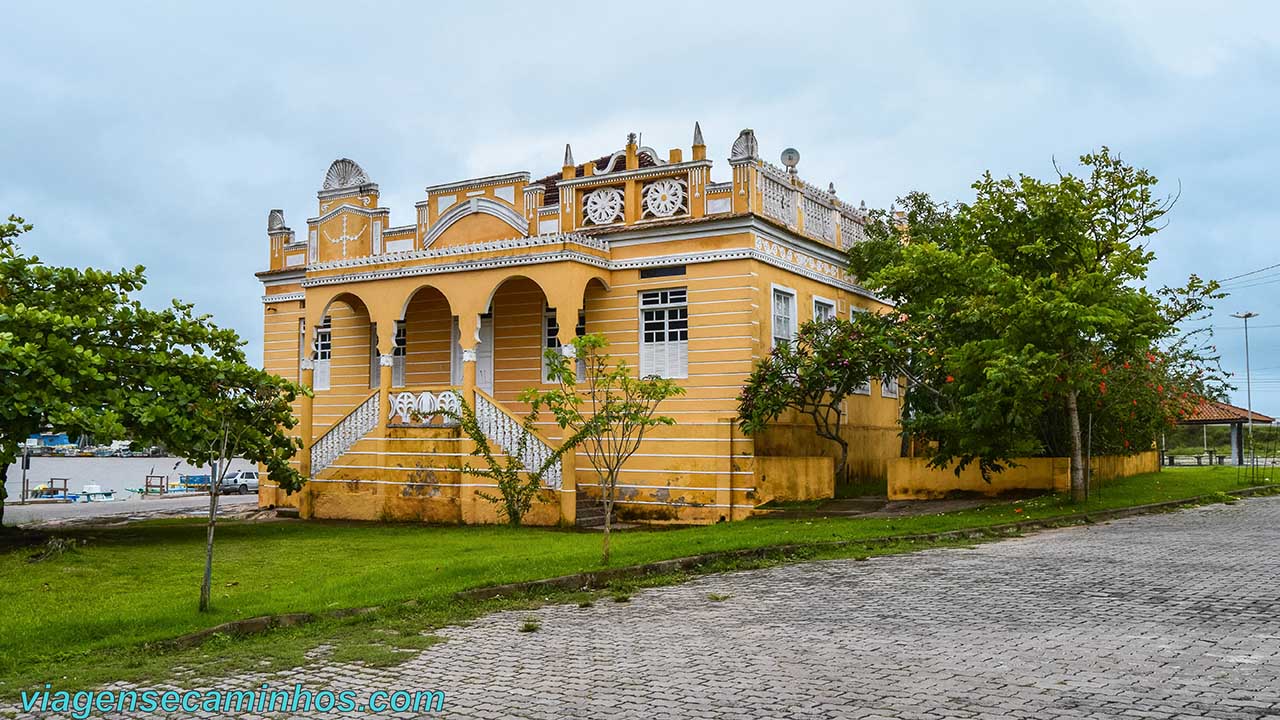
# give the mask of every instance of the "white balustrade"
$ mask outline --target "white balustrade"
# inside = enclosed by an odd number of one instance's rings
[[[762,201],[762,211],[765,215],[781,222],[789,228],[794,228],[796,224],[796,214],[795,191],[785,179],[777,177],[769,171],[769,167],[765,164],[757,174]]]
[[[805,191],[802,195],[802,206],[804,217],[804,231],[806,235],[829,244],[835,244],[835,224],[833,216],[833,210],[825,204],[811,196]]]
[[[522,424],[485,396],[478,392],[475,395],[475,412],[478,425],[485,436],[509,453],[521,451],[521,439],[524,435],[523,449],[519,459],[527,472],[543,466],[555,451],[537,435],[526,432]],[[542,478],[545,485],[551,488],[560,488],[562,480],[562,469],[559,463],[553,463],[545,472]]]
[[[461,397],[453,390],[444,390],[437,393],[426,391],[420,393],[406,392],[394,393],[389,396],[390,412],[388,418],[393,419],[398,417],[401,424],[412,425],[427,425],[454,426],[458,424],[457,416],[461,409]]]
[[[842,245],[845,250],[859,242],[863,241],[867,239],[864,223],[859,219],[851,215],[841,214],[841,223]]]
[[[314,443],[311,449],[311,472],[313,476],[330,465],[362,438],[379,425],[380,418],[379,407],[379,393],[374,393],[318,439]]]

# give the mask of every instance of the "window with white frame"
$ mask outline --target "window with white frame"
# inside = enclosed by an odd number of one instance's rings
[[[820,322],[834,318],[836,314],[836,307],[834,302],[821,297],[813,297],[813,321]]]
[[[796,295],[794,291],[786,288],[774,287],[772,293],[772,347],[791,342],[796,333]]]
[[[897,377],[884,377],[881,382],[881,396],[885,398],[897,398],[899,395],[899,382]]]
[[[853,393],[858,394],[867,395],[871,395],[871,388],[870,377],[867,381],[853,389]],[[853,320],[858,312],[868,312],[864,309],[856,306],[851,306],[850,311],[850,320]]]
[[[313,344],[313,356],[314,362],[313,390],[330,390],[330,364],[332,349],[332,343],[331,320],[330,316],[325,316],[320,324],[316,329]]]
[[[686,378],[688,373],[688,315],[687,292],[685,288],[641,292],[640,297],[640,313],[641,317],[639,366],[641,377],[654,376],[669,378]]]
[[[543,346],[544,350],[558,350],[562,345],[559,339],[559,330],[555,308],[547,307],[544,310],[543,335],[544,341]],[[576,376],[579,383],[585,379],[586,357],[579,357],[576,361]],[[554,382],[549,373],[550,368],[548,360],[544,351],[541,364],[544,384]],[[580,337],[585,335],[585,312],[579,310],[575,332],[576,336]]]

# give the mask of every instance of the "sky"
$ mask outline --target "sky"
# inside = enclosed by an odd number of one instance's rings
[[[619,150],[631,131],[659,150],[690,145],[694,121],[702,125],[716,182],[730,179],[725,159],[740,128],[754,128],[766,160],[790,145],[801,152],[801,177],[821,186],[833,181],[842,199],[882,208],[913,189],[952,201],[972,199],[971,183],[983,172],[1039,175],[1103,145],[1161,178],[1161,191],[1179,196],[1166,228],[1156,236],[1149,285],[1181,284],[1189,274],[1234,279],[1210,321],[1225,369],[1238,375],[1233,401],[1245,405],[1244,332],[1231,312],[1257,311],[1249,332],[1255,409],[1280,417],[1280,266],[1278,248],[1280,229],[1280,8],[1267,4],[1148,2],[950,3],[654,2],[642,3],[238,3],[14,3],[5,5],[5,41],[0,48],[0,214],[19,214],[37,226],[22,247],[52,263],[113,268],[146,265],[149,305],[181,298],[243,335],[251,359],[261,360],[261,286],[253,274],[267,266],[266,213],[278,207],[301,238],[329,162],[350,156],[378,183],[393,224],[408,224],[426,185],[519,170],[539,176],[558,171],[566,141],[580,160]]]

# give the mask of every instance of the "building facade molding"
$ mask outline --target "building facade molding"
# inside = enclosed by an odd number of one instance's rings
[[[503,174],[482,177],[435,185],[427,186],[424,191],[430,194],[437,194],[457,192],[478,188],[512,184],[527,184],[531,176],[527,170]]]

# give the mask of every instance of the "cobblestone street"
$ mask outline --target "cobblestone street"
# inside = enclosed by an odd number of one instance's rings
[[[441,630],[448,639],[399,667],[381,670],[342,665],[300,669],[274,687],[303,682],[310,689],[440,689],[446,693],[446,718],[895,718],[1280,717],[1280,501],[1279,497],[1042,533],[967,549],[938,550],[862,561],[829,561],[706,577],[687,584],[637,593],[627,604],[603,599],[591,607],[561,606],[489,616],[471,626]],[[539,632],[521,633],[517,628],[530,615],[542,621]],[[220,687],[249,687],[260,677],[229,678]]]

